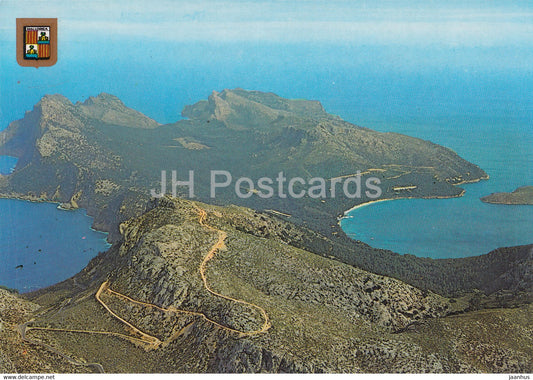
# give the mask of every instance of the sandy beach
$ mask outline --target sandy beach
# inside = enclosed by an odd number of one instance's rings
[[[407,198],[389,198],[385,199],[381,199],[365,202],[357,205],[345,211],[343,217],[340,218],[339,221],[346,217],[351,211],[376,203],[388,201],[391,201],[399,199],[409,199]]]

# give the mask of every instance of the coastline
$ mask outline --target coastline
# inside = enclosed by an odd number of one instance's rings
[[[52,203],[57,205],[57,210],[68,211],[74,211],[82,208],[76,206],[72,206],[71,202],[62,202],[51,200],[45,197],[41,196],[39,197],[35,196],[25,195],[14,193],[9,194],[0,192],[0,199],[11,199],[25,201],[29,201],[33,203]],[[88,217],[87,210],[85,210]],[[99,232],[105,232],[104,230]]]
[[[339,218],[339,221],[347,217],[350,212],[360,208],[365,207],[372,204],[381,202],[390,201],[401,199],[411,199],[414,197],[405,197],[403,198],[387,198],[364,202],[353,207],[345,211],[344,210],[343,216]]]
[[[404,199],[445,199],[458,198],[462,197],[467,192],[464,188],[460,193],[456,195],[444,196],[433,196],[411,197],[401,197],[380,199],[364,202],[360,204],[356,205],[349,209],[343,212],[342,216],[338,217],[338,223],[340,227],[341,220],[347,218],[349,213],[357,209],[376,203],[380,202],[397,200]],[[486,175],[476,179],[462,181],[452,185],[455,186],[477,183],[483,180],[487,180],[491,177],[487,174]]]
[[[47,199],[42,197],[29,196],[25,196],[20,194],[12,194],[12,195],[0,192],[0,199],[14,200],[23,201],[34,203],[46,203],[53,204],[57,205],[56,209],[59,211],[73,211],[82,210],[85,214],[85,216],[90,218],[94,221],[94,217],[88,214],[87,210],[83,208],[67,208],[61,207],[64,203]],[[92,225],[88,228],[93,231],[105,234],[106,236],[104,239],[109,246],[113,245],[108,240],[109,232],[93,228]]]
[[[510,192],[495,192],[485,196],[480,197],[480,200],[485,203],[490,204],[506,205],[529,206],[533,205],[533,185],[525,185],[516,188],[516,189]]]
[[[494,205],[514,206],[532,206],[533,204],[533,203],[514,203],[511,201],[497,201],[485,200],[481,198],[479,199],[484,203]]]
[[[85,209],[79,208],[79,213],[73,213],[63,214],[57,206],[58,202],[31,196],[23,197],[10,197],[0,193],[1,209],[7,215],[1,229],[7,233],[11,230],[11,221],[17,226],[25,222],[19,217],[29,218],[43,225],[54,223],[60,227],[51,229],[47,227],[37,233],[33,229],[33,236],[21,235],[17,237],[18,232],[5,234],[14,238],[12,245],[8,238],[0,248],[0,256],[3,260],[7,255],[11,256],[11,249],[17,250],[18,254],[13,254],[14,259],[5,261],[14,265],[23,264],[23,274],[15,275],[10,266],[6,270],[6,277],[1,279],[0,284],[15,289],[22,294],[45,288],[61,282],[74,275],[87,266],[89,262],[101,252],[106,252],[112,245],[108,240],[109,232],[100,231],[92,227],[94,218],[88,215]],[[63,263],[60,267],[54,266],[54,261],[59,257]],[[25,277],[29,279],[32,275],[32,280],[25,284],[20,282],[20,278]],[[73,272],[69,268],[73,265],[80,269]],[[51,283],[42,282],[49,278],[56,279]],[[23,214],[17,214],[14,210],[24,210]],[[38,266],[40,270],[35,276],[35,270]],[[15,218],[12,221],[7,217],[11,215]],[[54,241],[53,245],[49,244],[48,240]],[[63,232],[63,225],[68,231]],[[70,226],[75,226],[72,232]],[[47,236],[54,236],[51,240]],[[26,244],[26,250],[22,249]],[[28,244],[32,249],[28,250]]]
[[[33,203],[51,203],[60,204],[61,202],[52,201],[43,197],[30,196],[26,196],[21,194],[14,193],[10,194],[0,192],[0,199],[9,199],[25,201],[29,201]]]
[[[471,180],[464,180],[460,182],[453,184],[453,186],[463,185],[464,184],[468,184],[477,183],[483,180],[489,180],[491,175],[487,174],[486,175],[481,177],[477,179]]]
[[[483,193],[485,188],[476,187],[470,190],[466,185],[455,189],[456,193],[452,196],[428,196],[408,194],[404,197],[399,194],[387,194],[381,199],[367,200],[338,214],[337,223],[345,237],[357,241],[361,241],[374,248],[378,247],[396,252],[410,253],[418,257],[425,257],[453,259],[463,257],[479,256],[502,247],[510,247],[530,244],[530,239],[524,234],[514,237],[511,233],[507,235],[483,232],[479,234],[479,239],[487,238],[481,244],[483,249],[458,247],[459,255],[455,251],[454,255],[448,256],[445,247],[453,243],[453,239],[443,238],[447,245],[435,246],[432,255],[426,254],[426,251],[431,253],[433,248],[430,243],[433,231],[436,241],[440,241],[439,231],[447,231],[449,237],[456,233],[460,236],[467,237],[470,226],[478,227],[477,221],[482,217],[492,222],[494,214],[491,208],[484,207],[479,200],[479,193]],[[458,222],[464,224],[464,228],[455,230],[444,223],[426,226],[414,227],[418,222],[427,219],[420,219],[417,214],[410,215],[411,210],[426,210],[435,207],[435,213],[431,212],[420,214],[425,218],[437,218],[443,220],[440,215],[449,215],[450,221],[465,214],[465,219]],[[368,209],[358,212],[352,211],[374,203],[398,199],[445,199],[462,197],[466,199],[441,203],[411,202],[380,206],[375,209]],[[425,242],[421,250],[415,238],[413,243],[404,241],[405,234],[396,232],[404,230],[403,223],[405,214],[410,214],[409,225],[404,228],[413,236],[420,230],[420,236],[424,236]],[[519,214],[522,219],[530,216],[530,211],[520,209]],[[504,232],[513,231],[514,227],[510,227]],[[470,181],[471,183],[478,182],[487,178],[483,178],[477,181]],[[508,213],[503,212],[503,217],[507,217]],[[471,232],[478,233],[475,227]],[[372,225],[366,226],[370,220]]]
[[[405,197],[387,198],[364,202],[360,204],[356,205],[349,209],[345,211],[342,216],[338,218],[339,226],[341,220],[347,218],[349,213],[353,211],[362,207],[365,207],[372,204],[386,201],[390,201],[406,199],[446,199],[459,198],[463,196],[467,192],[463,189],[460,193],[456,195],[444,196],[433,196],[411,197]]]

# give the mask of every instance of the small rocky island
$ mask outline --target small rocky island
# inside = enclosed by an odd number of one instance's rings
[[[505,192],[493,193],[487,196],[480,198],[482,202],[495,204],[518,205],[533,205],[533,186],[524,186],[518,188],[512,192]]]

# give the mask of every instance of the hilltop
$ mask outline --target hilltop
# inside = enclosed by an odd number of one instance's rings
[[[126,372],[512,372],[531,372],[530,305],[511,309],[475,310],[476,296],[449,298],[413,287],[398,280],[374,274],[296,247],[291,242],[306,232],[297,227],[253,210],[235,206],[221,207],[167,197],[151,202],[146,213],[120,225],[121,239],[108,251],[93,259],[83,271],[67,281],[28,295],[30,302],[2,292],[24,312],[17,313],[0,308],[0,318],[14,328],[0,330],[0,352],[17,370],[28,372],[38,361],[51,371]],[[21,342],[15,330],[31,343],[24,345],[30,362],[21,361]],[[269,234],[263,238],[253,232],[259,230]]]
[[[211,93],[208,99],[184,108],[183,114],[187,119],[163,126],[134,110],[128,108],[117,98],[106,93],[74,104],[61,95],[45,96],[23,119],[13,122],[0,135],[0,153],[16,156],[19,160],[15,173],[0,182],[0,192],[7,194],[56,201],[86,208],[95,218],[95,226],[111,233],[111,239],[118,235],[117,224],[141,213],[141,206],[149,199],[149,190],[160,188],[161,170],[177,170],[180,179],[187,179],[188,170],[195,170],[195,192],[197,199],[222,204],[237,204],[263,210],[271,209],[291,215],[293,220],[329,235],[340,233],[335,218],[355,205],[369,200],[364,193],[356,200],[339,194],[333,199],[311,199],[307,197],[299,201],[283,198],[260,199],[256,195],[246,199],[238,198],[233,191],[220,192],[214,200],[209,197],[210,169],[228,170],[235,179],[242,176],[253,178],[274,177],[281,171],[288,177],[301,177],[307,180],[316,177],[327,179],[349,177],[360,171],[365,179],[372,176],[380,179],[383,198],[460,196],[463,190],[456,185],[488,177],[479,167],[464,160],[447,148],[415,138],[393,133],[380,133],[348,123],[326,112],[318,101],[284,99],[274,94],[237,89]],[[187,196],[187,188],[178,188],[178,195]]]

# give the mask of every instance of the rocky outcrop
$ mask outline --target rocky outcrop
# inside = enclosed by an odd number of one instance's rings
[[[480,372],[530,371],[531,322],[528,317],[531,305],[508,309],[473,311],[468,298],[450,299],[414,287],[395,279],[370,273],[329,258],[322,257],[286,243],[287,236],[297,236],[299,231],[286,230],[278,219],[240,207],[221,207],[167,197],[153,201],[143,215],[120,225],[122,240],[91,261],[87,267],[72,279],[28,296],[43,307],[30,326],[46,327],[38,332],[30,330],[31,338],[44,342],[79,361],[99,363],[107,372],[367,372]],[[159,342],[156,346],[128,340],[126,336],[139,337],[132,327]],[[261,236],[247,231],[249,226],[260,222],[270,234]],[[51,361],[52,368],[64,368],[62,360]],[[18,320],[30,319],[31,314],[22,313]],[[12,353],[7,358],[12,361],[18,357]],[[123,337],[106,335],[119,332]]]
[[[133,109],[126,107],[120,99],[113,95],[105,93],[102,93],[95,97],[89,97],[85,102],[75,104],[80,108],[83,113],[89,117],[98,119],[110,125],[123,126],[131,128],[152,129],[158,127],[160,124],[154,120]]]
[[[482,202],[495,204],[518,205],[533,205],[533,186],[524,186],[518,188],[512,192],[493,193],[489,195],[480,198]]]
[[[214,262],[212,267],[233,273],[255,290],[275,299],[336,309],[354,321],[363,321],[393,330],[401,329],[418,320],[446,315],[449,311],[449,300],[430,292],[420,290],[394,279],[377,275],[288,246],[281,241],[270,241],[265,248],[259,245],[263,240],[240,231],[240,227],[247,225],[254,219],[254,213],[245,209],[238,212],[231,212],[205,205],[209,218],[228,234],[226,247],[220,257],[232,256],[232,265]],[[120,226],[124,239],[119,250],[121,256],[126,255],[131,262],[131,272],[116,274],[129,294],[136,294],[139,298],[156,300],[160,305],[178,307],[184,304],[196,305],[218,301],[211,296],[207,301],[202,294],[202,284],[194,281],[197,276],[198,264],[215,238],[213,233],[197,223],[198,215],[193,204],[187,201],[164,198],[153,210]],[[128,283],[127,279],[132,277],[144,281],[151,281],[151,287],[138,289],[138,281]],[[274,220],[266,219],[266,224],[273,224]],[[228,307],[227,303],[220,303],[219,307]],[[224,313],[220,309],[216,314]]]

